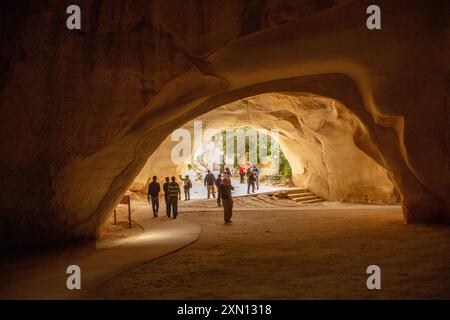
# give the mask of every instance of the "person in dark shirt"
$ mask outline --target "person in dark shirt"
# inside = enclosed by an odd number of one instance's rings
[[[159,200],[160,184],[156,181],[158,177],[154,176],[152,178],[152,182],[149,184],[148,189],[148,193],[147,197],[149,202],[151,201],[152,208],[154,217],[158,217],[159,204]]]
[[[250,194],[250,187],[252,187],[252,193],[256,192],[255,191],[255,176],[253,172],[248,169],[247,172],[247,183],[248,187],[247,190],[247,194]]]
[[[215,194],[215,190],[214,186],[215,182],[215,177],[213,173],[212,174],[210,170],[208,170],[204,180],[204,186],[207,187],[207,198],[209,199],[212,192],[213,198],[216,198]]]
[[[217,190],[219,191],[219,189],[222,182],[222,176],[220,173],[215,181],[215,183]],[[221,207],[222,206],[221,201],[221,197],[219,192],[218,193],[217,197],[217,201],[218,207]]]
[[[224,218],[225,224],[229,224],[233,221],[231,221],[233,206],[233,200],[231,192],[234,188],[231,184],[229,179],[224,178],[222,181],[221,185],[220,185],[218,193],[220,194],[221,199],[224,210]]]
[[[256,189],[259,190],[259,170],[256,165],[254,165],[252,171],[254,175],[256,185]]]
[[[175,176],[171,176],[171,182],[169,183],[168,188],[169,201],[171,209],[173,215],[173,219],[176,219],[178,214],[177,210],[178,204],[178,200],[181,200],[181,192],[180,187],[176,180]]]
[[[169,176],[165,178],[165,182],[163,185],[164,196],[166,208],[166,214],[169,219],[171,216],[170,204],[169,199],[168,186],[170,182]]]

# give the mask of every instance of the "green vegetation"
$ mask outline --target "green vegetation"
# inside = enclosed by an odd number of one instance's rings
[[[280,156],[279,163],[280,163],[279,174],[287,178],[292,178],[292,171],[289,163],[284,154],[278,143],[278,152]],[[271,135],[266,135],[265,139],[267,142],[267,154],[268,156],[272,155],[272,145],[271,141],[272,139]],[[249,152],[250,148],[249,143],[250,138],[246,135],[245,141],[246,159],[249,162]],[[261,166],[262,159],[259,158],[260,138],[257,134],[257,165]],[[222,132],[222,137],[224,142],[223,145],[223,152],[226,153],[226,132],[224,129]],[[235,155],[233,162],[233,167],[236,168],[240,165],[235,151]],[[247,127],[240,128],[246,132],[253,128]],[[235,135],[234,140],[235,150],[236,151],[237,142],[237,138]],[[224,163],[221,165],[225,165]]]
[[[280,174],[288,178],[292,178],[292,171],[291,167],[284,154],[281,150],[280,155]]]

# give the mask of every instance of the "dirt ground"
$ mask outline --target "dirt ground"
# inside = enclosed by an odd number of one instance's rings
[[[60,270],[64,270],[68,265],[67,261],[73,261],[96,253],[96,249],[112,247],[120,244],[122,240],[138,235],[144,230],[132,220],[132,228],[129,228],[128,221],[128,211],[125,206],[121,206],[117,211],[117,223],[113,225],[113,218],[108,219],[101,228],[101,236],[96,242],[88,241],[81,243],[65,243],[48,247],[33,247],[23,251],[8,253],[0,257],[0,293],[4,283],[10,282],[14,282],[25,277],[30,277],[36,274],[41,274],[50,270],[54,270],[56,266],[60,266]],[[140,206],[132,206],[132,216],[136,209]]]
[[[261,194],[256,194],[234,197],[234,206],[236,209],[245,208],[269,208],[292,207],[302,207],[306,206],[289,199],[281,199],[271,195],[271,193],[259,193]],[[208,200],[199,200],[183,201],[185,200],[180,201],[180,208],[190,208],[198,210],[202,208],[217,208],[217,204],[216,199],[212,198]]]
[[[342,205],[335,207],[321,204],[314,206],[280,210],[264,207],[235,211],[232,225],[223,225],[223,215],[220,211],[182,212],[180,216],[202,225],[202,234],[195,243],[177,252],[140,266],[110,280],[88,294],[85,298],[96,299],[423,299],[450,299],[450,228],[446,226],[407,225],[402,222],[400,206],[360,206]],[[381,266],[381,290],[367,290],[366,285],[366,268],[373,264]],[[213,207],[213,200],[202,206]]]

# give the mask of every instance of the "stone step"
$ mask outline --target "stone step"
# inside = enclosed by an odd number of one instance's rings
[[[286,190],[288,195],[292,194],[296,194],[301,193],[308,192],[310,191],[306,188],[295,188],[297,189],[292,189]]]
[[[300,201],[309,200],[313,199],[318,198],[317,196],[313,195],[311,196],[299,197],[291,198],[288,199],[299,202]]]
[[[311,204],[316,203],[323,202],[324,200],[306,188],[294,188],[296,189],[282,190],[281,193],[285,195],[284,196],[291,200],[295,201],[299,203]]]
[[[310,192],[304,192],[302,193],[288,194],[288,197],[291,198],[297,198],[309,196],[315,195],[314,193]]]
[[[295,201],[298,202],[303,202],[309,200],[320,199],[322,199],[316,196],[317,195],[313,195],[311,196],[302,197],[296,198],[290,198],[290,199]]]
[[[316,197],[318,198],[309,200],[301,201],[300,202],[302,203],[307,204],[311,204],[323,202],[325,201],[321,198]]]

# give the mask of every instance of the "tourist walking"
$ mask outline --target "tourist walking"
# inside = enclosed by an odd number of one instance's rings
[[[218,191],[217,200],[218,207],[221,207],[222,206],[221,201],[221,196],[219,190],[221,184],[223,180],[222,181],[222,176],[220,173],[215,181],[215,184]]]
[[[171,215],[170,204],[168,189],[168,188],[170,181],[169,177],[167,177],[165,178],[165,182],[163,185],[164,197],[166,208],[166,214],[169,219]]]
[[[183,188],[184,192],[185,200],[186,201],[190,200],[190,190],[192,187],[192,183],[188,174],[187,176],[186,174],[185,178],[182,178],[181,174],[180,177],[180,178],[183,182]]]
[[[250,194],[250,187],[252,187],[252,193],[255,193],[255,178],[254,173],[249,170],[251,169],[248,169],[247,176],[247,183],[248,187],[247,190],[247,194]]]
[[[255,179],[256,187],[257,190],[259,190],[259,170],[256,165],[254,165],[252,171],[254,175]]]
[[[149,203],[151,202],[152,209],[154,218],[158,217],[159,204],[159,200],[160,184],[156,181],[158,177],[154,176],[152,177],[152,181],[149,185],[148,188],[148,192],[147,196]]]
[[[171,209],[171,212],[173,216],[173,219],[176,219],[178,214],[178,200],[181,200],[181,192],[180,187],[176,180],[175,176],[171,176],[171,181],[168,186],[169,201]]]
[[[244,167],[241,165],[239,165],[239,172],[240,180],[240,184],[244,184],[245,172]]]
[[[251,172],[251,169],[250,168],[246,168],[245,170],[245,174],[247,181],[248,184],[248,178]]]
[[[208,170],[204,180],[204,186],[207,187],[207,199],[209,199],[211,194],[212,194],[213,198],[216,198],[215,193],[215,178],[214,174],[212,174],[210,170]]]
[[[219,188],[218,192],[220,195],[222,201],[224,212],[224,218],[225,224],[230,224],[231,222],[233,206],[233,200],[231,192],[234,188],[231,184],[229,179],[224,178]]]
[[[223,175],[223,178],[225,178],[231,181],[231,179],[232,175],[230,170],[227,166],[227,168],[225,168],[225,171]]]

